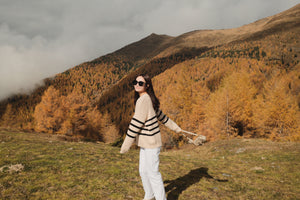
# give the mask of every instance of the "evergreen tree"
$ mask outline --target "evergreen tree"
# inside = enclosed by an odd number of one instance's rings
[[[40,103],[36,106],[34,113],[34,117],[36,125],[35,126],[35,130],[37,131],[49,133],[54,133],[60,129],[61,122],[63,121],[63,116],[61,110],[61,98],[60,98],[58,90],[57,90],[52,86],[50,86],[45,92]]]

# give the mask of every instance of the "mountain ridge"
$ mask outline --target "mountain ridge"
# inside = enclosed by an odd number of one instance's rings
[[[289,28],[300,27],[300,4],[299,4],[291,8],[278,14],[264,18],[252,23],[235,28],[229,29],[205,30],[197,30],[185,33],[175,38],[175,47],[179,46],[183,43],[186,43],[185,47],[196,47],[207,46],[209,47],[221,45],[236,41],[242,41],[248,39],[254,39],[256,38],[250,35],[254,34],[262,37],[261,31],[267,31],[273,28],[273,29],[277,27],[276,31],[288,31]],[[282,23],[285,26],[281,27]],[[167,54],[161,53],[165,56]]]
[[[263,32],[274,31],[287,31],[291,28],[298,28],[300,25],[300,4],[299,4],[285,11],[279,13],[236,28],[229,29],[197,30],[192,31],[176,36],[160,35],[153,33],[138,41],[127,45],[111,53],[99,57],[91,61],[85,62],[87,63],[96,61],[106,56],[116,56],[127,57],[135,61],[139,61],[145,59],[163,57],[176,53],[185,48],[193,48],[210,47],[222,45],[232,42],[254,39],[259,36],[263,36]]]
[[[0,119],[8,112],[8,105],[11,105],[13,119],[0,121],[0,126],[4,126],[15,127],[26,130],[34,130],[35,120],[33,116],[36,105],[41,102],[43,93],[51,86],[58,90],[60,96],[67,96],[75,90],[79,91],[88,98],[93,106],[97,106],[101,113],[110,113],[113,123],[117,124],[119,131],[123,134],[128,122],[128,118],[132,113],[133,108],[128,99],[131,99],[132,92],[131,81],[137,74],[148,73],[154,78],[158,75],[162,74],[176,66],[191,62],[200,62],[204,58],[211,58],[212,60],[216,57],[222,59],[240,57],[246,57],[250,59],[260,60],[267,56],[266,64],[276,64],[276,68],[289,70],[297,64],[299,49],[297,41],[299,39],[300,25],[300,3],[292,8],[280,13],[237,28],[230,29],[210,30],[197,30],[185,33],[175,37],[166,35],[160,35],[153,33],[146,37],[140,40],[127,45],[111,53],[99,57],[87,62],[80,64],[61,73],[52,78],[44,79],[45,85],[38,88],[30,95],[16,95],[0,102]],[[220,84],[225,74],[217,71],[220,67],[211,66],[215,70],[209,78],[203,75],[198,76],[193,84],[203,81],[202,85],[209,85],[210,92],[214,92]],[[265,72],[259,76],[271,76],[270,69],[258,69]],[[291,43],[289,33],[297,43]],[[282,37],[283,43],[277,42],[278,37]],[[278,49],[274,50],[275,45]],[[264,45],[260,46],[263,41]]]

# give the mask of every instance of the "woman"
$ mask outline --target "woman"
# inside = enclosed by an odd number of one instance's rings
[[[162,144],[160,131],[158,121],[162,122],[166,126],[177,133],[181,132],[181,128],[174,122],[170,119],[159,109],[160,103],[155,95],[150,77],[147,75],[139,75],[133,82],[135,90],[135,112],[130,124],[124,141],[121,147],[120,153],[125,153],[128,151],[135,140],[140,149],[139,171],[142,181],[145,194],[144,200],[150,200],[155,198],[157,200],[165,200],[166,198],[165,191],[161,175],[159,171],[159,155]]]

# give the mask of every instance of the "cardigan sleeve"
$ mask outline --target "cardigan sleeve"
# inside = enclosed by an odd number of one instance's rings
[[[142,98],[140,97],[137,101],[136,103],[134,116],[133,117],[131,120],[125,139],[121,147],[121,149],[120,153],[126,153],[130,148],[139,132],[143,129],[147,116],[148,110],[150,105],[147,99],[146,98]]]
[[[176,123],[167,116],[159,109],[157,113],[157,119],[168,128],[177,133],[181,132],[182,130]]]

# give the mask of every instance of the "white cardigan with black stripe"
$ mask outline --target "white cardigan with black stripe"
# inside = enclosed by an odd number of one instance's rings
[[[136,103],[134,116],[131,121],[124,141],[121,148],[121,153],[127,152],[134,141],[134,139],[139,147],[148,148],[156,148],[162,146],[161,135],[158,122],[159,121],[166,126],[177,133],[181,131],[181,128],[173,121],[169,118],[160,110],[156,113],[154,110],[150,96],[147,93],[139,97]]]

